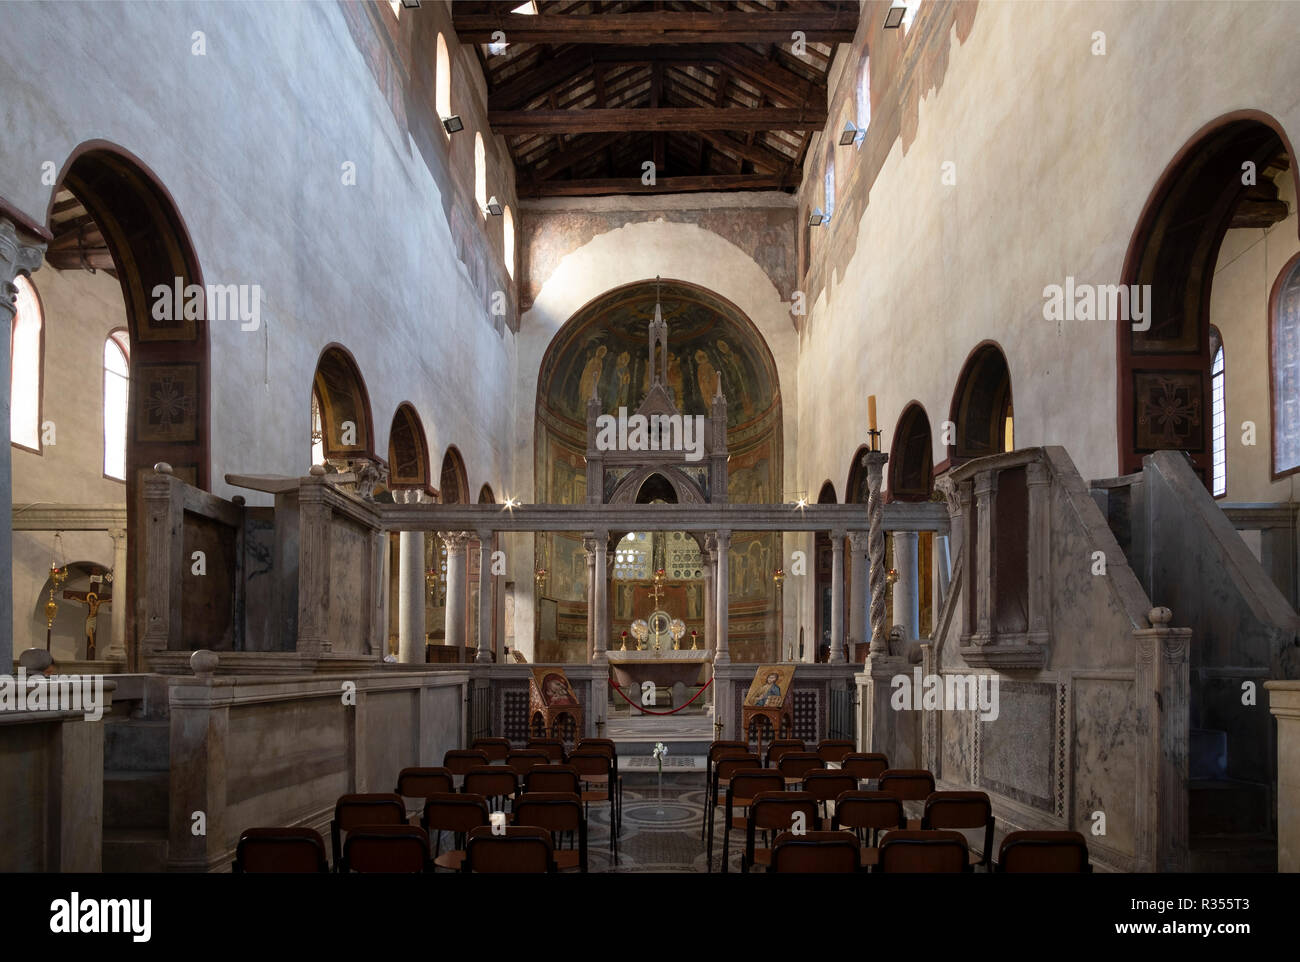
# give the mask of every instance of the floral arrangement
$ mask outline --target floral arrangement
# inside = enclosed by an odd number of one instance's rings
[[[661,742],[657,742],[654,747],[652,755],[657,761],[659,774],[662,774],[663,757],[667,755],[668,749],[666,745]]]

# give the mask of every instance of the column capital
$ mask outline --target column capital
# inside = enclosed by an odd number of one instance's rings
[[[975,498],[986,499],[997,491],[998,483],[997,479],[998,471],[990,469],[977,474],[973,480]]]
[[[12,281],[20,273],[29,273],[40,268],[47,243],[18,230],[13,221],[0,215],[0,303],[10,314],[14,313],[16,289]]]
[[[935,479],[933,487],[943,496],[950,518],[958,516],[962,513],[962,500],[960,494],[960,486],[951,476],[950,472],[946,472]]]
[[[1044,485],[1050,483],[1050,474],[1046,464],[1041,461],[1030,461],[1025,465],[1026,469],[1026,483],[1031,486],[1040,485]]]
[[[869,531],[852,531],[847,534],[851,549],[854,553],[865,552],[869,551],[869,546],[870,540]]]
[[[465,531],[447,532],[441,531],[436,533],[436,536],[443,541],[449,551],[456,551],[464,547],[468,541],[473,539],[475,536],[473,532]]]
[[[720,529],[714,535],[715,543],[718,549],[725,549],[729,547],[731,535],[731,531],[727,529]]]
[[[846,530],[840,529],[832,529],[830,535],[833,549],[838,547],[839,551],[843,549],[843,543],[848,534]]]

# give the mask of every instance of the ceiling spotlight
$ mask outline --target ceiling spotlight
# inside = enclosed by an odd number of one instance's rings
[[[903,6],[896,6],[890,8],[887,13],[884,25],[885,29],[894,29],[899,28],[902,24],[904,15],[907,11],[907,7]]]
[[[458,132],[464,129],[463,121],[459,115],[453,115],[442,119],[443,125],[448,134]]]
[[[503,212],[502,206],[494,195],[489,200],[487,206],[487,212],[493,216],[501,216]]]
[[[847,146],[856,143],[860,143],[865,138],[866,132],[866,127],[858,128],[852,121],[848,121],[839,139],[839,146]]]
[[[808,227],[820,227],[829,220],[819,207],[810,213],[808,223]]]

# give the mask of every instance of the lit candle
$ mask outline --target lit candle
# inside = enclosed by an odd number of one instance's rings
[[[877,430],[876,396],[871,394],[868,398],[868,408],[869,430],[873,431]]]

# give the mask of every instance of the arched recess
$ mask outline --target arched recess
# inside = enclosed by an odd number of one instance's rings
[[[448,447],[442,462],[440,474],[440,488],[441,502],[445,504],[470,504],[467,474],[463,459],[457,448],[453,445]]]
[[[46,224],[57,237],[63,227],[65,204],[56,223],[56,200],[73,200],[85,210],[85,236],[101,236],[122,291],[131,348],[126,450],[127,562],[124,585],[127,624],[125,634],[128,670],[139,669],[137,637],[144,629],[139,588],[145,576],[144,527],[141,477],[158,462],[167,462],[179,478],[206,491],[210,482],[210,365],[204,280],[190,234],[171,194],[140,158],[112,142],[92,139],[77,146],[64,163],[46,211]]]
[[[816,635],[818,642],[815,658],[816,662],[826,662],[829,657],[831,640],[832,608],[833,547],[830,532],[818,531],[814,537],[816,611]],[[818,504],[839,504],[833,482],[827,478],[820,489],[817,499]]]
[[[642,504],[660,500],[669,503],[706,503],[697,485],[682,473],[668,466],[647,466],[635,470],[620,480],[606,500],[612,504]]]
[[[488,484],[481,485],[477,503],[482,504],[495,504],[496,500],[493,492],[491,488]]]
[[[1284,265],[1275,282],[1270,295],[1268,319],[1269,325],[1270,417],[1270,460],[1272,480],[1276,481],[1300,471],[1300,254],[1296,254]]]
[[[929,418],[921,404],[914,401],[909,403],[900,416],[894,432],[889,461],[889,494],[893,501],[930,501],[933,488],[932,441]]]
[[[426,437],[420,417],[412,404],[404,402],[396,408],[389,435],[389,478],[388,487],[393,490],[401,488],[431,491],[430,478],[431,469]]]
[[[1141,470],[1143,456],[1159,449],[1185,450],[1208,487],[1212,476],[1211,403],[1209,340],[1211,289],[1223,239],[1246,200],[1259,203],[1264,169],[1282,159],[1300,189],[1300,177],[1289,140],[1275,119],[1260,111],[1244,110],[1226,114],[1203,127],[1182,146],[1159,179],[1141,213],[1127,250],[1121,283],[1129,291],[1142,290],[1148,316],[1141,320],[1124,317],[1117,320],[1117,426],[1119,470],[1126,474]]]
[[[1010,371],[1004,353],[996,343],[987,340],[975,348],[967,360],[958,379],[951,404],[950,417],[955,426],[955,442],[948,447],[950,462],[954,466],[964,461],[1012,450],[1014,442],[1012,427],[1013,408]]]
[[[351,353],[339,344],[331,344],[324,349],[318,361],[313,380],[313,390],[319,409],[325,457],[332,461],[344,461],[359,458],[375,459],[373,444],[374,430],[369,398],[363,377]]]
[[[866,504],[869,496],[868,473],[862,461],[863,456],[872,449],[867,445],[861,445],[855,452],[850,466],[846,483],[844,504]]]

